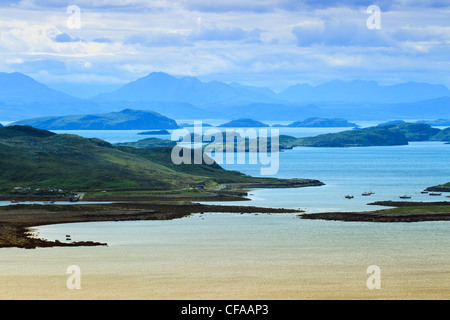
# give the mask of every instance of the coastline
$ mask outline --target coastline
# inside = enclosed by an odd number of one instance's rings
[[[182,196],[178,194],[162,196],[163,195],[147,196],[86,197],[83,201],[126,201],[103,204],[74,204],[70,205],[56,204],[17,204],[9,206],[0,207],[1,216],[0,221],[0,248],[14,247],[31,249],[41,247],[107,246],[107,243],[88,241],[65,243],[32,237],[30,229],[36,227],[45,225],[84,222],[158,220],[169,220],[183,218],[197,213],[214,212],[251,213],[300,213],[304,210],[268,208],[251,206],[228,206],[199,204],[191,201],[244,201],[249,200],[243,196],[248,194],[243,191],[230,191],[225,190],[199,195]],[[39,198],[27,198],[35,202]]]
[[[367,205],[375,205],[393,207],[393,208],[381,210],[362,212],[332,212],[322,213],[302,214],[298,216],[302,219],[314,219],[340,221],[367,222],[411,222],[434,221],[450,221],[450,202],[446,201],[442,202],[411,202],[389,201],[378,201]]]

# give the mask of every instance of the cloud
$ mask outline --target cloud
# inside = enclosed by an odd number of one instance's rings
[[[327,19],[315,24],[306,24],[294,27],[292,31],[296,38],[298,47],[317,45],[334,46],[340,46],[344,47],[349,46],[378,47],[389,46],[393,45],[393,41],[388,32],[384,30],[373,30],[366,27],[365,20],[362,20],[360,24],[333,19]]]
[[[63,33],[56,35],[54,38],[55,41],[61,43],[76,42],[80,42],[81,40],[77,38],[74,38],[69,35],[65,33]]]
[[[215,27],[211,28],[204,27],[200,27],[196,29],[186,32],[181,31],[165,32],[148,32],[144,34],[135,34],[127,38],[125,42],[128,44],[139,44],[146,47],[159,47],[182,46],[193,46],[197,42],[204,41],[208,42],[210,41],[233,42],[253,43],[260,42],[261,30],[257,29],[249,30],[248,31],[237,27],[230,28],[232,27],[219,28]]]

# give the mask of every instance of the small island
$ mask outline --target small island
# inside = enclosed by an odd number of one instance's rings
[[[169,131],[165,130],[156,130],[152,131],[147,131],[138,133],[138,135],[169,135],[170,133]]]

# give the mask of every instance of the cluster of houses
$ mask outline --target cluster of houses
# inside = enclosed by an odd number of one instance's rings
[[[70,191],[69,190],[55,189],[34,188],[28,187],[22,187],[18,186],[13,189],[16,191],[23,191],[32,192],[30,191],[39,192],[44,192],[61,193],[70,193]]]

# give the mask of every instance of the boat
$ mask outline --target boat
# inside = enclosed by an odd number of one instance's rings
[[[11,203],[19,203],[19,201],[17,200],[11,200]]]
[[[353,199],[355,197],[352,195],[346,195],[345,198],[349,199]]]
[[[369,192],[366,192],[362,193],[362,196],[369,196],[373,193]]]
[[[401,199],[411,199],[411,196],[405,195],[400,196]]]
[[[424,190],[422,190],[421,193],[424,194],[428,194],[428,191]]]
[[[442,194],[437,192],[436,192],[432,192],[428,194],[431,196],[439,196]]]

